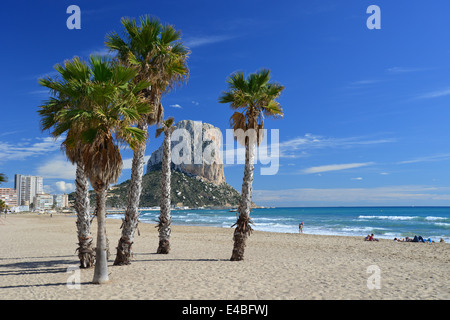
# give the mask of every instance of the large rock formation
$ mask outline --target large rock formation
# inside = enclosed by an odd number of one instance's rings
[[[220,130],[210,124],[189,120],[184,120],[177,123],[174,127],[171,146],[172,150],[172,169],[179,171],[188,175],[194,176],[198,179],[218,185],[226,182],[224,174],[223,165],[220,152],[222,138]],[[153,152],[147,164],[147,172],[160,169],[162,160],[162,144],[159,149]]]

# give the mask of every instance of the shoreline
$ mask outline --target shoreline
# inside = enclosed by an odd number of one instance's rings
[[[78,258],[75,252],[77,245],[75,218],[63,214],[47,215],[25,214],[2,217],[0,221],[0,299],[20,299],[33,300],[54,299],[85,300],[112,299],[135,300],[145,299],[194,300],[338,300],[429,299],[434,300],[449,299],[450,274],[448,266],[450,262],[450,246],[446,243],[421,244],[411,243],[405,244],[382,239],[378,242],[368,242],[358,237],[279,233],[259,231],[254,231],[247,241],[244,261],[231,263],[233,229],[223,228],[173,225],[171,240],[172,251],[167,255],[155,254],[158,244],[158,234],[154,224],[139,223],[140,236],[136,235],[133,248],[135,254],[132,263],[127,266],[113,266],[116,244],[120,236],[120,220],[108,219],[106,223],[111,255],[108,262],[110,282],[102,286],[90,284],[94,268],[79,270],[81,284],[80,289],[69,289],[67,285],[68,278],[74,273],[66,270],[78,266]],[[368,280],[371,275],[368,271],[371,266],[377,266],[381,272],[381,289],[368,289]],[[95,240],[97,225],[93,222],[92,231]]]
[[[314,236],[347,237],[364,240],[367,235],[332,234],[330,233],[313,233],[303,232],[301,234]],[[226,229],[232,229],[232,222],[229,228],[224,226],[219,226],[196,224],[184,224],[180,223],[172,222],[172,226],[189,227],[211,228]],[[375,235],[375,238],[381,241],[389,241],[394,242],[394,238],[406,238],[404,237],[414,238],[415,234],[411,233],[410,235],[400,235],[391,237],[390,235],[389,237],[382,235]],[[23,216],[27,215],[34,216],[32,215],[41,216],[50,216],[50,213],[23,212],[21,213],[9,213],[8,216],[19,215]],[[300,234],[299,232],[282,232],[278,231],[258,230],[254,229],[253,232],[264,232],[278,234]],[[444,244],[450,244],[450,238],[446,236],[434,236],[433,243],[441,243],[440,239],[445,237]],[[54,215],[68,217],[76,217],[76,213],[66,213],[58,212],[56,213],[51,213]],[[116,215],[121,213],[113,212],[107,212],[106,218],[109,220],[116,220],[121,221],[121,219],[110,217],[107,215]],[[143,220],[139,223],[141,224],[157,225],[155,221],[149,220]],[[197,209],[182,209],[179,211],[184,211],[195,210]],[[211,210],[225,210],[223,209],[208,209]],[[96,226],[95,221],[93,223],[94,228]],[[0,217],[4,217],[4,215],[0,215]],[[406,241],[398,241],[401,242],[408,242]]]

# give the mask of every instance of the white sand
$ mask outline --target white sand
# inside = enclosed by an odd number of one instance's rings
[[[155,255],[158,243],[157,229],[151,224],[139,224],[141,236],[136,236],[134,247],[135,256],[131,266],[112,266],[119,237],[121,220],[107,219],[107,231],[111,249],[111,254],[109,266],[110,282],[104,285],[91,285],[93,269],[80,271],[81,289],[69,289],[67,281],[74,273],[66,273],[69,267],[79,265],[75,250],[77,246],[75,218],[61,215],[39,216],[31,215],[10,215],[0,220],[0,299],[196,299],[200,300],[231,299],[284,299],[450,299],[450,244],[398,243],[388,240],[377,242],[366,242],[357,237],[319,236],[315,235],[254,232],[248,240],[244,262],[229,262],[233,245],[232,238],[233,229],[223,228],[172,226],[171,251],[168,255]],[[368,289],[368,278],[375,275],[366,271],[370,266],[376,266],[380,272],[380,289]],[[96,223],[94,219],[93,232],[95,236]]]

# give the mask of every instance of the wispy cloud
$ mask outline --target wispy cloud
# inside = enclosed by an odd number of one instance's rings
[[[306,174],[323,173],[321,172],[337,171],[350,169],[363,167],[372,165],[375,163],[373,162],[367,162],[365,163],[357,163],[339,164],[335,164],[319,166],[312,167],[302,170],[301,173]]]
[[[56,151],[60,149],[61,141],[62,137],[57,140],[50,137],[44,138],[36,138],[34,143],[29,141],[25,141],[21,143],[14,143],[4,142],[0,141],[0,161],[20,160],[24,160],[31,157],[47,154],[50,152]]]
[[[383,80],[375,79],[364,79],[366,80],[361,80],[350,82],[350,86],[360,86],[369,85],[381,82]]]
[[[256,203],[275,205],[298,205],[316,203],[323,205],[366,204],[391,204],[410,205],[418,201],[425,201],[430,204],[439,201],[446,201],[450,200],[449,189],[448,187],[439,188],[431,186],[411,185],[402,185],[400,186],[394,186],[367,188],[304,188],[273,190],[254,190],[253,194],[253,198]]]
[[[430,162],[442,161],[449,160],[450,158],[450,153],[445,153],[447,154],[441,154],[426,156],[420,157],[413,159],[398,162],[398,164],[409,164],[413,163]]]
[[[430,70],[430,68],[426,68],[410,67],[391,67],[386,70],[388,73],[395,74],[409,73],[416,72],[425,71]]]
[[[4,132],[0,133],[0,137],[9,135],[13,135],[22,132],[20,131],[16,130],[18,131],[12,131]]]
[[[200,36],[188,37],[184,42],[184,43],[187,47],[192,48],[198,47],[211,44],[218,43],[230,40],[234,38],[235,38],[235,36],[225,35],[214,35],[212,36]]]
[[[307,151],[314,149],[337,148],[350,148],[373,145],[379,144],[392,143],[397,140],[393,138],[382,138],[378,139],[369,137],[360,137],[362,136],[355,137],[337,138],[320,136],[311,134],[306,134],[303,136],[298,137],[279,143],[280,157],[288,157],[292,158],[297,157],[304,157]]]
[[[419,99],[430,99],[442,97],[450,95],[450,86],[449,88],[445,88],[440,90],[430,92],[420,95],[415,98]]]
[[[183,109],[182,108],[182,106],[178,104],[172,104],[174,105],[170,105],[170,107],[175,108]]]
[[[42,98],[49,97],[49,90],[47,89],[44,89],[40,90],[35,90],[28,92],[28,94]]]

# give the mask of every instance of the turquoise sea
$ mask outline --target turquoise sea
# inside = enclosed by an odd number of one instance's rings
[[[412,237],[416,235],[431,239],[438,242],[442,237],[446,242],[450,242],[450,207],[309,207],[303,207],[289,208],[281,207],[279,208],[264,208],[252,210],[251,217],[254,223],[253,228],[262,231],[288,233],[298,233],[298,226],[300,222],[304,223],[303,233],[308,234],[354,236],[364,237],[374,232],[376,238],[392,239],[407,236]],[[207,226],[229,228],[236,222],[236,213],[225,210],[193,209],[191,210],[172,210],[172,224],[177,225],[184,225]],[[155,223],[159,216],[159,211],[141,210],[140,221],[146,223]],[[121,218],[121,214],[107,216],[114,218]]]

